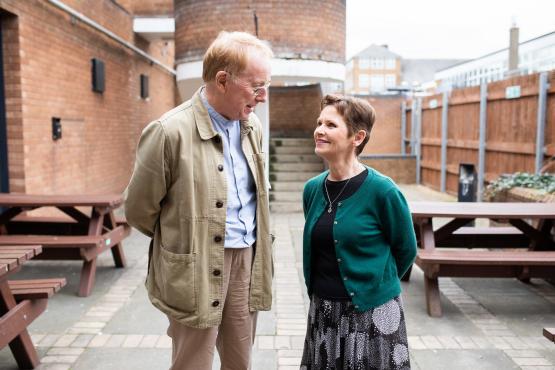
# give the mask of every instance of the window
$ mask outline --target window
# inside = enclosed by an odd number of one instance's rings
[[[386,58],[385,67],[387,69],[395,69],[396,67],[396,60],[391,58],[387,59]]]
[[[385,87],[387,87],[387,88],[396,86],[396,76],[393,74],[387,74],[385,77]]]
[[[384,67],[384,60],[380,58],[372,58],[370,61],[371,68],[374,69],[383,69]]]
[[[359,58],[359,69],[369,69],[370,67],[370,60],[366,58]]]
[[[369,76],[365,74],[360,74],[359,77],[359,81],[358,86],[359,84],[359,89],[368,89],[370,82]]]
[[[372,75],[370,79],[370,91],[373,92],[380,92],[384,90],[384,79],[383,75]]]

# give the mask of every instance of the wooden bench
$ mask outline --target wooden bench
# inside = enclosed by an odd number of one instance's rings
[[[126,223],[122,223],[111,230],[107,231],[100,235],[0,235],[0,248],[7,245],[42,245],[43,251],[36,259],[51,260],[83,260],[83,267],[81,271],[81,276],[78,295],[87,297],[90,293],[94,284],[97,256],[107,250],[111,250],[116,267],[125,267],[125,262],[123,254],[116,247],[121,241],[130,234],[131,229]]]
[[[426,301],[428,312],[431,316],[440,317],[441,311],[438,281],[438,277],[507,277],[526,278],[530,277],[555,278],[555,252],[540,252],[525,250],[493,251],[489,250],[452,250],[430,249],[426,250],[420,249],[416,258],[416,264],[424,271]]]
[[[552,342],[555,342],[555,328],[543,328],[543,335]]]
[[[24,300],[43,299],[47,299],[51,297],[64,286],[66,285],[66,278],[52,278],[50,279],[15,280],[8,281],[9,287],[17,302],[20,302]]]

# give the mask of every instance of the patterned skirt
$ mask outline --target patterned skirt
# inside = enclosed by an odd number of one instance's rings
[[[334,301],[323,299],[313,296],[310,305],[307,328],[301,365],[300,370],[354,370],[381,369],[410,369],[410,365],[405,320],[402,303],[400,295],[381,305],[364,312],[356,312],[351,301]]]

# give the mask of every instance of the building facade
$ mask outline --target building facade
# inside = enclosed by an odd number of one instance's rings
[[[550,33],[518,44],[518,53],[516,59],[517,70],[509,71],[509,47],[472,60],[461,63],[441,70],[436,73],[434,78],[437,82],[439,91],[448,91],[455,88],[460,88],[479,85],[483,82],[487,83],[504,79],[508,74],[517,75],[523,75],[552,70],[555,69],[555,31]]]
[[[388,49],[387,45],[377,45],[373,44],[348,60],[346,64],[345,85],[345,93],[355,95],[370,95],[386,93],[388,88],[393,88],[401,83],[401,57]]]
[[[133,12],[118,2],[110,0],[87,1],[71,0],[0,0],[0,74],[2,78],[0,100],[0,191],[46,194],[107,193],[121,192],[127,184],[132,169],[136,144],[141,131],[146,124],[174,106],[176,101],[175,74],[173,67],[173,46],[162,40],[147,40],[133,31]]]

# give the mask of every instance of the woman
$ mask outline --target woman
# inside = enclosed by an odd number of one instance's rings
[[[412,264],[416,255],[416,240],[409,210],[405,198],[392,180],[358,161],[358,157],[368,140],[376,114],[368,102],[357,98],[328,95],[322,100],[322,108],[314,134],[316,154],[328,162],[329,170],[307,182],[304,189],[303,200],[305,219],[303,242],[304,277],[311,300],[301,368],[309,370],[336,369],[410,369],[405,321],[400,294],[400,278]]]

